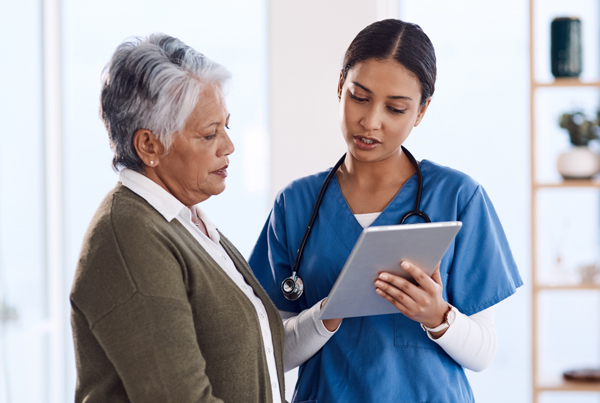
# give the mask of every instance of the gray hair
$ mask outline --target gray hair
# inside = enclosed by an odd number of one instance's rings
[[[149,130],[158,138],[168,152],[173,140],[173,134],[183,129],[188,118],[197,104],[200,93],[206,85],[217,84],[222,87],[230,78],[230,74],[224,67],[191,48],[178,39],[158,32],[146,38],[136,38],[126,41],[119,45],[103,72],[100,102],[100,115],[109,134],[110,144],[114,154],[112,165],[115,170],[125,167],[143,173],[144,164],[139,157],[133,144],[134,134],[141,129]]]

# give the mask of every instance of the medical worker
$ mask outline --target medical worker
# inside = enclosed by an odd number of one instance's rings
[[[474,397],[463,368],[480,371],[490,364],[495,354],[496,342],[493,306],[513,294],[522,282],[498,217],[485,190],[466,174],[425,159],[417,163],[402,146],[414,127],[418,126],[424,117],[433,95],[436,76],[436,60],[433,45],[418,25],[396,20],[384,20],[371,24],[358,34],[346,52],[339,80],[340,127],[348,149],[344,160],[327,185],[301,259],[297,275],[303,280],[304,290],[299,299],[291,300],[283,296],[282,282],[291,275],[299,247],[318,195],[329,170],[294,181],[280,192],[250,259],[251,268],[285,318],[305,316],[319,307],[330,291],[364,227],[398,224],[406,213],[418,209],[425,214],[411,214],[406,223],[449,221],[462,221],[462,227],[432,277],[406,261],[401,264],[417,281],[417,286],[390,273],[381,273],[372,287],[399,310],[394,314],[344,319],[338,327],[321,333],[326,342],[300,366],[293,402],[474,402]],[[296,319],[297,333],[286,332],[284,360],[287,368],[300,351],[314,347],[314,322]],[[420,203],[415,203],[420,189],[422,193]]]

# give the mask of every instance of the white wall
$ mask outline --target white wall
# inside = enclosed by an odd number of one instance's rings
[[[459,0],[451,2],[427,0],[402,0],[399,14],[408,21],[420,24],[431,38],[437,50],[439,75],[435,96],[424,121],[406,143],[418,159],[429,159],[464,171],[472,176],[488,190],[501,218],[526,285],[516,295],[496,306],[496,315],[499,343],[496,359],[490,368],[480,374],[468,373],[477,400],[483,402],[503,402],[524,403],[530,400],[529,252],[528,123],[528,71],[527,4],[526,0],[492,1]],[[336,88],[344,52],[356,34],[367,25],[386,16],[386,9],[393,10],[393,1],[328,0],[324,1],[270,0],[270,113],[272,196],[291,180],[332,166],[346,149],[339,128]],[[293,381],[295,374],[288,373],[288,382]],[[509,20],[511,29],[506,29]]]
[[[271,143],[271,183],[272,195],[292,180],[331,167],[345,151],[345,144],[339,132],[337,89],[338,79],[345,50],[356,34],[368,24],[376,20],[378,1],[348,0],[270,0],[269,63],[270,73],[269,116]]]
[[[467,372],[476,397],[481,402],[530,402],[530,312],[529,193],[528,70],[528,2],[524,0],[489,0],[485,2],[470,0],[457,0],[450,3],[433,0],[403,0],[400,12],[403,18],[421,25],[435,46],[438,60],[438,81],[432,103],[423,122],[407,141],[407,146],[419,158],[431,159],[445,165],[451,166],[469,174],[483,186],[489,194],[501,220],[525,284],[515,295],[495,306],[498,345],[496,357],[491,367],[480,373]],[[511,28],[506,29],[508,20]]]
[[[339,130],[337,90],[338,79],[345,50],[356,34],[369,23],[375,21],[381,9],[381,2],[356,0],[269,0],[269,117],[271,152],[271,198],[273,199],[279,190],[294,179],[320,171],[332,166],[345,151],[345,145]],[[297,377],[296,371],[286,373],[286,397],[290,401]]]

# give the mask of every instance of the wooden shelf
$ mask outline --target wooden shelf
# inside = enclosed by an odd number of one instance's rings
[[[600,392],[600,383],[567,381],[563,379],[562,376],[555,376],[557,377],[541,378],[537,384],[537,390],[541,392],[547,391],[551,391],[578,392]]]
[[[600,284],[567,284],[559,285],[541,284],[536,285],[532,285],[532,288],[534,288],[538,291],[554,291],[554,290],[558,291],[581,290],[600,291]]]
[[[600,180],[596,179],[584,179],[580,180],[564,180],[560,182],[544,182],[546,183],[539,182],[535,182],[531,185],[536,189],[553,188],[596,188],[600,189]]]
[[[561,78],[559,79],[555,79],[555,81],[546,83],[536,82],[532,82],[531,85],[534,88],[559,87],[564,87],[562,88],[571,87],[600,87],[600,81],[594,81],[590,82],[582,81],[577,78]]]

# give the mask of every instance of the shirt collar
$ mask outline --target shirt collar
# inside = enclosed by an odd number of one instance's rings
[[[130,169],[124,168],[119,172],[119,178],[123,185],[144,199],[164,217],[169,222],[182,212],[182,209],[189,211],[186,206],[166,190],[156,183],[144,175]]]
[[[196,205],[194,208],[198,216],[203,222],[207,231],[208,237],[213,241],[218,244],[220,241],[220,236],[217,227],[212,223],[204,212]],[[191,218],[191,211],[190,213],[190,220]]]
[[[179,215],[194,225],[192,221],[191,211],[182,203],[170,193],[155,182],[144,175],[130,169],[124,168],[119,172],[119,178],[123,185],[144,199],[164,217],[169,223]],[[220,236],[217,227],[212,223],[204,212],[197,206],[193,206],[199,218],[204,222],[209,238],[218,244],[220,240]]]

